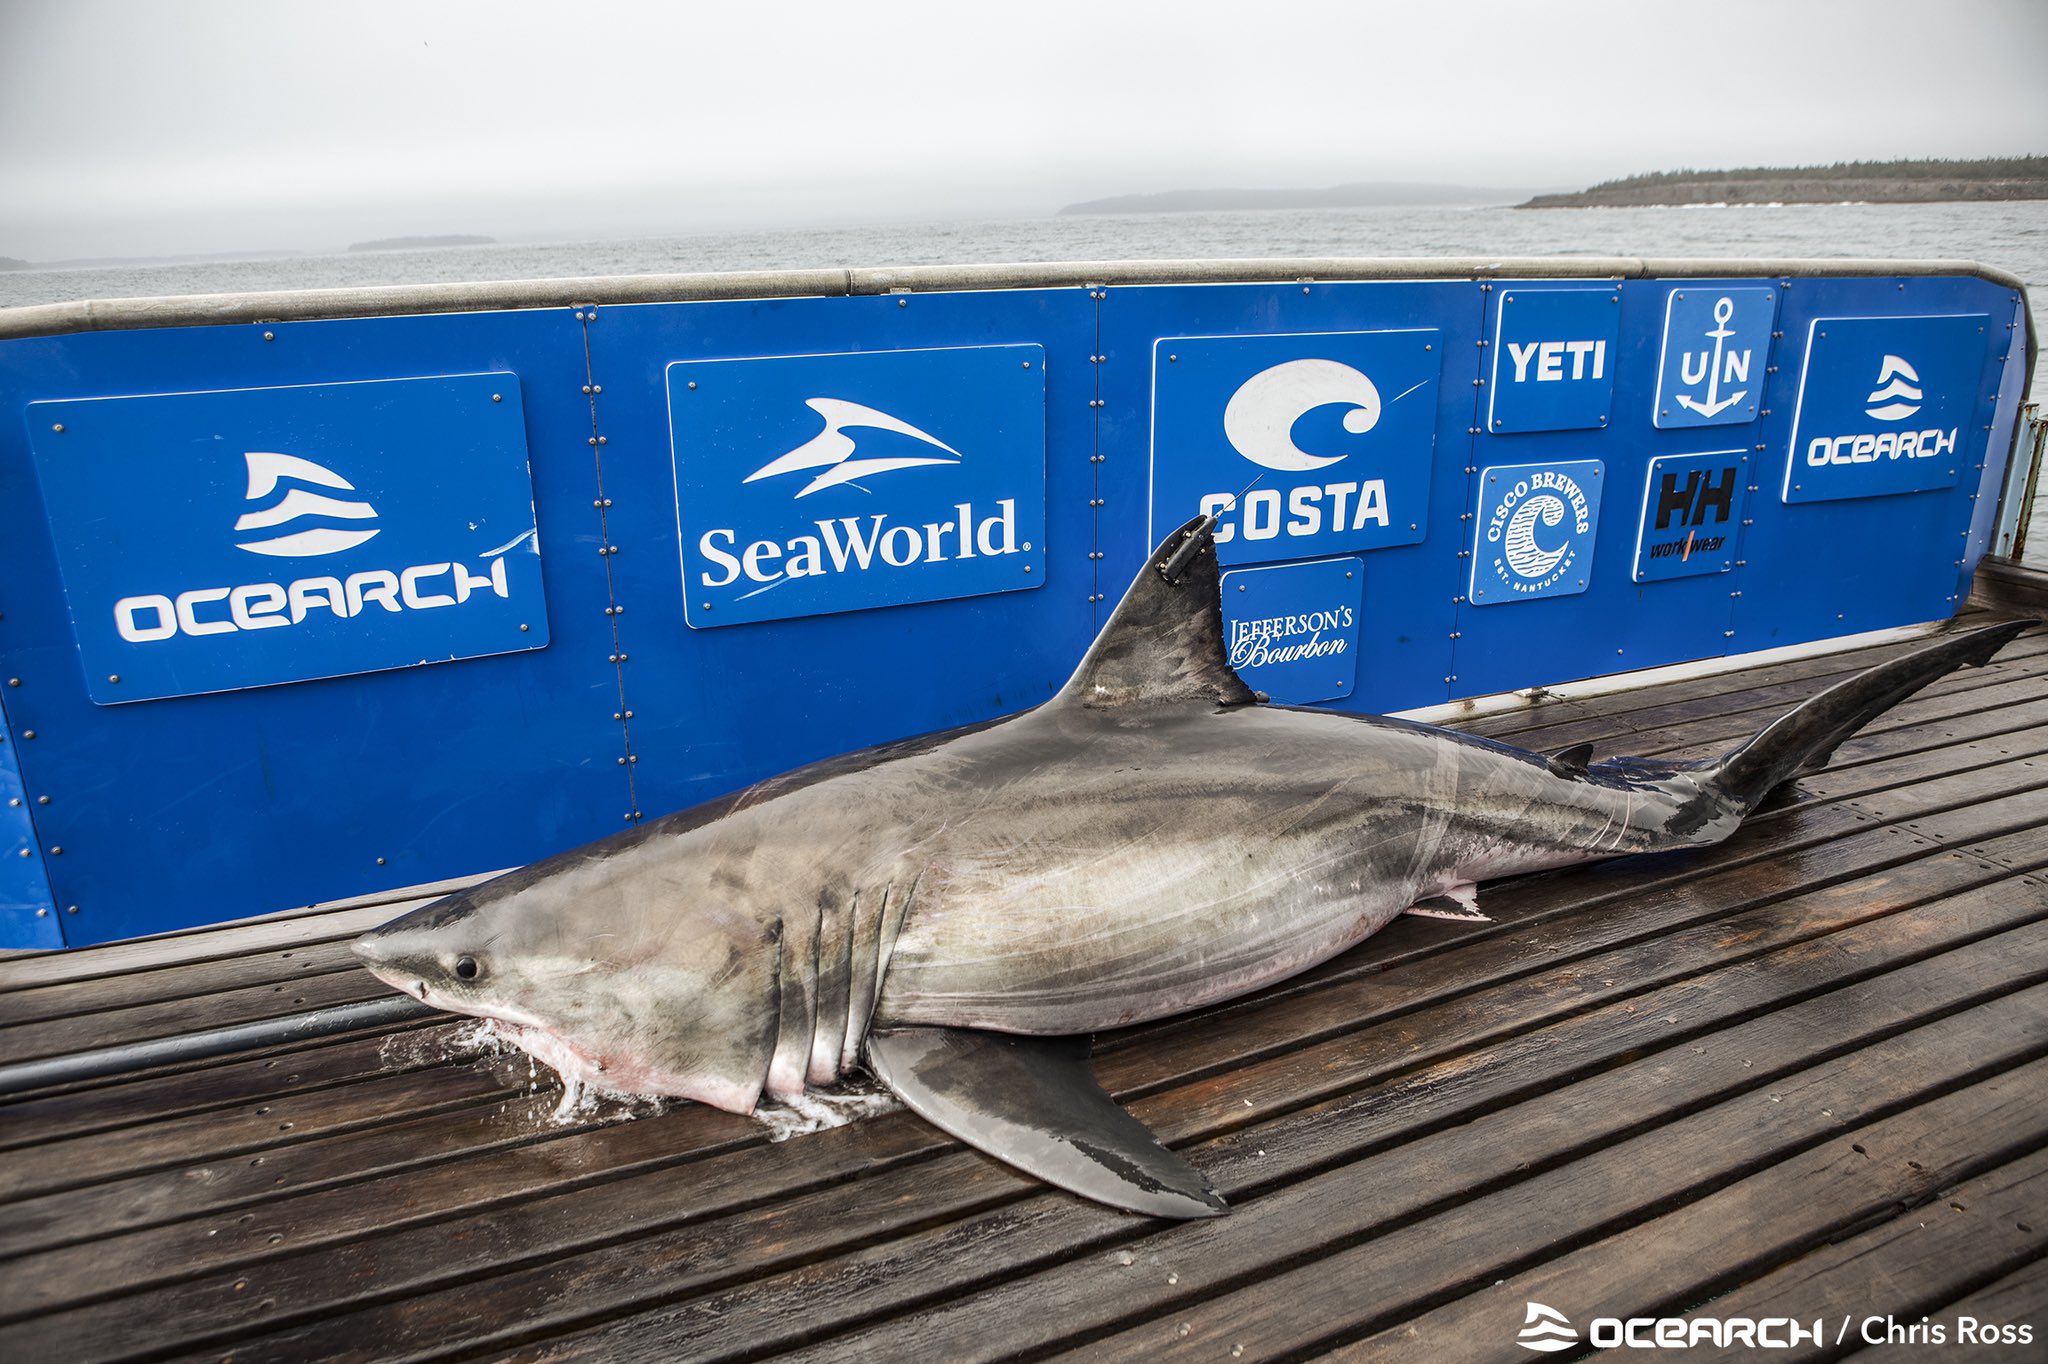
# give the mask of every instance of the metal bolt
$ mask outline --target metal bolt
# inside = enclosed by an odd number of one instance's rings
[[[51,803],[51,798],[47,795],[42,795],[37,798],[39,805],[46,806]]]
[[[53,432],[61,433],[66,429],[62,423],[55,423],[52,428]]]
[[[698,386],[696,381],[688,381],[687,386],[688,390],[695,390]]]
[[[267,331],[263,333],[263,340],[266,342],[274,341],[274,333]]]
[[[630,764],[637,764],[637,755],[629,755],[626,761]]]
[[[907,299],[903,299],[899,298],[899,308],[908,308]]]
[[[519,632],[530,632],[530,626],[526,623],[522,623],[518,626]]]
[[[1022,362],[1022,369],[1029,370],[1032,366],[1031,362],[1027,360]]]
[[[608,444],[608,437],[600,436],[596,438],[595,444],[602,446]]]
[[[113,674],[108,677],[109,684],[119,684],[121,680],[120,674]]]
[[[1177,362],[1177,354],[1169,354],[1168,359],[1170,364],[1171,363]]]
[[[603,390],[601,385],[593,385],[591,390],[593,394],[601,394]]]
[[[591,385],[587,384],[582,386],[582,392],[587,395],[592,393]]]
[[[387,859],[381,856],[376,859],[376,865],[381,866],[387,865]]]
[[[496,393],[491,394],[491,400],[495,403],[502,403],[502,394]]]
[[[22,736],[26,740],[34,740],[37,736],[36,730],[24,730]]]
[[[53,846],[50,851],[53,856],[62,855],[64,850],[61,846]]]
[[[38,908],[35,913],[37,918],[44,918],[48,917],[49,912],[47,908]]]
[[[72,914],[77,914],[79,911],[79,906],[74,904],[66,907],[66,912]]]

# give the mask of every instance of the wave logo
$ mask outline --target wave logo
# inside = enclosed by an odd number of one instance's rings
[[[237,541],[239,549],[273,557],[307,557],[333,554],[361,545],[378,534],[380,528],[344,529],[325,526],[288,529],[304,520],[327,518],[358,522],[375,520],[378,512],[365,500],[340,498],[292,485],[273,503],[242,515],[235,524],[236,532],[282,531],[263,538]],[[269,499],[281,483],[306,484],[353,493],[354,485],[340,475],[313,461],[281,452],[245,451],[248,473],[246,500],[253,504]]]
[[[1572,1348],[1578,1341],[1578,1334],[1565,1316],[1554,1309],[1538,1302],[1530,1301],[1526,1303],[1525,1322],[1516,1339],[1523,1348],[1545,1353],[1552,1353]]]
[[[1537,523],[1553,529],[1562,524],[1567,514],[1566,503],[1559,497],[1549,493],[1536,493],[1520,504],[1509,519],[1504,539],[1503,554],[1511,570],[1525,579],[1540,579],[1552,572],[1571,550],[1569,539],[1554,549],[1544,549],[1536,536]]]
[[[1902,420],[1919,412],[1924,394],[1919,385],[1919,377],[1913,367],[1898,355],[1886,354],[1883,358],[1876,388],[1868,395],[1866,413],[1873,418],[1886,421]]]
[[[1247,459],[1266,468],[1286,472],[1306,472],[1338,463],[1344,456],[1316,456],[1296,445],[1292,429],[1302,417],[1319,407],[1341,403],[1349,408],[1341,419],[1344,430],[1360,436],[1377,426],[1383,410],[1378,389],[1368,376],[1354,367],[1321,357],[1286,361],[1253,375],[1236,390],[1225,407],[1223,423],[1228,442]]]
[[[878,409],[836,398],[814,397],[804,403],[826,420],[825,429],[801,445],[775,458],[742,481],[748,483],[800,470],[819,469],[823,470],[793,495],[798,500],[827,487],[851,483],[869,475],[917,466],[959,463],[961,453],[928,432]],[[900,434],[952,457],[910,456],[851,458],[858,448],[856,439],[846,433],[850,430],[876,430]]]

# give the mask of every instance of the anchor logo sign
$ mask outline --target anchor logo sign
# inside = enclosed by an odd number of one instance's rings
[[[1761,376],[1759,357],[1767,352],[1776,303],[1775,291],[1761,288],[1689,289],[1674,289],[1668,304],[1655,425],[1664,428],[1733,424],[1754,420],[1759,407],[1756,398]]]
[[[1714,341],[1710,361],[1706,352],[1686,352],[1682,358],[1681,380],[1690,387],[1705,377],[1709,386],[1704,401],[1682,393],[1675,397],[1679,405],[1710,420],[1747,397],[1747,389],[1738,390],[1724,398],[1717,395],[1724,375],[1731,381],[1747,382],[1753,352],[1746,350],[1736,353],[1725,352],[1725,342],[1736,333],[1726,325],[1734,314],[1734,301],[1725,295],[1715,302],[1713,312],[1716,327],[1705,334]],[[1696,371],[1693,363],[1696,358],[1701,361],[1704,373]]]

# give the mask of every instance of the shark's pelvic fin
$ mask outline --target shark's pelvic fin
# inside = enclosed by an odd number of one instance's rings
[[[1132,1212],[1181,1219],[1214,1216],[1228,1209],[1197,1169],[1163,1146],[1142,1124],[1119,1107],[1093,1078],[1086,1037],[1024,1037],[953,1028],[909,1028],[869,1034],[868,1055],[876,1075],[917,1114],[976,1149],[1063,1189]]]
[[[1478,908],[1476,895],[1477,885],[1467,884],[1449,888],[1440,895],[1423,899],[1403,912],[1404,914],[1474,923],[1494,922]]]
[[[1229,667],[1220,607],[1220,573],[1213,542],[1213,518],[1197,517],[1167,536],[1150,556],[1077,669],[1054,702],[1101,710],[1166,704],[1245,705],[1260,700]]]

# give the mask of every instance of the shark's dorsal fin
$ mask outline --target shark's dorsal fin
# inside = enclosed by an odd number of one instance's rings
[[[1153,551],[1055,702],[1097,710],[1179,703],[1238,706],[1264,699],[1247,687],[1229,666],[1220,610],[1220,571],[1213,543],[1214,517],[1197,517],[1174,531]]]
[[[1145,1126],[1120,1108],[1095,1080],[1088,1059],[1089,1043],[1086,1037],[1028,1037],[944,1027],[920,1027],[870,1033],[866,1044],[875,1074],[917,1114],[976,1149],[1061,1188],[1133,1212],[1172,1218],[1213,1217],[1228,1209],[1198,1170],[1161,1144]]]
[[[1551,752],[1546,759],[1551,769],[1561,775],[1585,776],[1594,751],[1591,742],[1583,742]]]

